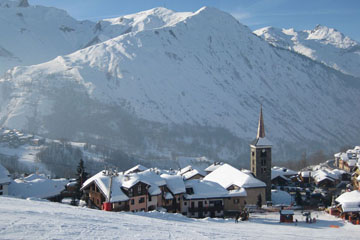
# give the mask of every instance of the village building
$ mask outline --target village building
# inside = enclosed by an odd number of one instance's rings
[[[88,205],[95,206],[99,209],[103,209],[104,203],[106,202],[111,204],[110,210],[117,211],[129,211],[129,206],[128,202],[129,198],[122,190],[123,175],[106,170],[103,170],[85,181],[81,189],[86,193]]]
[[[9,185],[9,195],[21,198],[38,198],[47,199],[47,200],[60,202],[63,199],[62,192],[65,191],[66,186],[69,182],[69,180],[63,178],[59,179],[51,179],[47,176],[42,174],[32,174],[27,177],[16,179]]]
[[[338,168],[346,171],[351,173],[352,172],[356,169],[355,168],[359,162],[360,156],[360,146],[355,146],[355,148],[353,149],[349,149],[345,152],[341,152],[334,154],[334,159],[335,159],[334,163]]]
[[[0,196],[3,195],[8,195],[8,191],[9,185],[11,182],[10,174],[7,169],[0,164]]]
[[[184,194],[186,193],[185,186],[182,176],[176,175],[162,174],[160,177],[164,179],[166,182],[166,191],[167,189],[165,196],[165,204],[162,205],[162,207],[166,208],[168,212],[181,213],[182,213],[182,211],[181,207],[183,204]]]
[[[293,210],[280,210],[280,222],[283,223],[291,223],[293,222],[293,218],[294,212]]]
[[[202,170],[193,168],[191,165],[189,165],[179,171],[179,174],[184,177],[182,178],[185,180],[200,179],[204,178],[205,175],[206,177],[206,173],[203,171]]]
[[[341,218],[355,224],[359,224],[360,222],[360,191],[356,190],[350,192],[346,192],[341,195],[335,200],[339,205],[338,206],[338,210],[339,208]]]
[[[271,168],[272,156],[271,158],[272,152],[272,144],[265,136],[265,130],[262,109],[261,107],[258,125],[258,129],[256,138],[250,145],[251,152],[250,157],[250,168],[251,172],[255,175],[255,177],[259,179],[266,184],[266,201],[271,201]]]
[[[182,207],[182,214],[187,216],[196,218],[213,217],[224,217],[224,198],[228,197],[228,191],[218,184],[214,182],[204,180],[194,179],[185,182],[186,194],[184,194],[184,199]]]
[[[265,192],[266,184],[253,176],[251,173],[245,173],[235,168],[228,164],[223,164],[204,178],[204,180],[209,181],[216,182],[224,188],[231,194],[231,190],[238,193],[237,197],[234,195],[226,200],[225,209],[227,211],[240,210],[247,205],[257,205],[260,196],[263,205],[265,202]]]

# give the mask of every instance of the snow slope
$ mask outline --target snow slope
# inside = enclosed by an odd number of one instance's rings
[[[235,224],[233,220],[213,219],[190,219],[178,214],[171,214],[154,212],[146,213],[115,213],[76,207],[57,203],[26,200],[4,197],[0,197],[0,231],[2,239],[120,239],[274,239],[279,240],[291,238],[295,240],[312,239],[358,239],[360,230],[358,226],[342,222],[334,217],[320,213],[313,214],[314,218],[318,215],[316,224],[306,224],[304,217],[300,216],[300,212],[296,212],[295,216],[299,221],[298,225],[290,224],[279,224],[279,213],[263,214],[250,214],[250,221],[242,222]],[[340,228],[330,228],[330,225],[336,225]]]
[[[171,159],[174,154],[199,156],[203,154],[214,160],[225,160],[230,162],[249,161],[241,156],[248,156],[248,144],[255,136],[260,102],[264,105],[265,125],[267,136],[274,144],[274,152],[280,160],[287,154],[294,154],[304,148],[332,148],[359,141],[359,130],[353,119],[359,118],[359,112],[355,111],[360,101],[358,80],[295,53],[273,47],[258,37],[228,14],[212,8],[204,7],[196,12],[173,15],[167,24],[156,24],[154,29],[138,26],[136,30],[64,56],[60,56],[46,63],[25,67],[14,67],[0,81],[1,116],[0,123],[5,126],[43,134],[55,139],[66,138],[82,141],[93,139],[139,154],[156,158],[166,152]],[[147,17],[165,13],[165,9],[149,11]],[[154,149],[151,156],[145,155],[148,149]],[[352,112],[352,118],[343,117]]]
[[[15,1],[4,0],[0,0],[0,27],[1,31],[0,48],[0,75],[8,69],[14,66],[35,64],[51,60],[55,57],[61,55],[68,54],[81,48],[90,40],[93,34],[93,28],[95,24],[88,21],[78,21],[71,17],[63,10],[49,7],[37,6],[25,6],[18,4],[24,1],[19,0]]]
[[[159,8],[111,19],[105,19],[96,23],[89,21],[78,21],[67,14],[67,12],[60,9],[49,7],[29,5],[27,0],[0,0],[0,27],[1,31],[0,48],[0,75],[10,68],[20,65],[30,65],[37,64],[48,61],[60,55],[68,54],[80,49],[118,36],[129,32],[160,27],[185,18],[189,13],[176,13],[167,9]]]
[[[267,27],[254,31],[254,33],[264,39],[271,44],[275,46],[293,51],[304,55],[312,59],[323,63],[333,68],[356,77],[360,77],[360,44],[357,42],[344,35],[335,29],[324,26],[318,25],[312,30],[297,31],[292,28],[288,29],[280,29],[272,27]]]

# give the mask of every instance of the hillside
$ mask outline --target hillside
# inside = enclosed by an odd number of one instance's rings
[[[318,25],[312,30],[297,31],[292,28],[288,29],[279,29],[272,27],[266,27],[253,32],[274,46],[290,50],[306,56],[312,59],[325,64],[346,74],[349,74],[356,77],[360,77],[360,44],[335,29],[324,26]]]
[[[31,131],[55,139],[62,138],[85,142],[106,144],[133,154],[139,154],[145,158],[170,160],[179,155],[192,156],[207,156],[212,159],[248,164],[248,143],[255,137],[260,103],[264,106],[266,134],[274,144],[275,158],[282,159],[293,156],[306,149],[331,149],[359,141],[359,133],[356,123],[352,120],[359,117],[355,109],[360,101],[358,93],[360,83],[357,79],[341,73],[293,52],[273,47],[258,37],[228,14],[212,8],[206,8],[179,18],[164,26],[154,29],[130,32],[42,64],[25,67],[15,67],[0,80],[1,116],[0,122],[3,126]],[[351,118],[344,118],[349,112],[353,113]],[[157,14],[162,11],[153,10],[152,14]],[[337,116],[341,118],[340,125]]]
[[[320,213],[317,214],[317,223],[313,224],[304,223],[304,217],[296,212],[295,218],[299,219],[298,225],[290,224],[280,224],[278,213],[266,214],[250,214],[250,221],[234,224],[233,220],[215,219],[190,219],[178,214],[152,212],[146,213],[118,213],[101,211],[42,201],[23,200],[14,198],[0,197],[0,211],[2,215],[0,219],[1,233],[1,238],[6,239],[80,239],[84,238],[91,239],[206,239],[276,239],[280,240],[289,238],[296,239],[338,239],[342,238],[351,239],[357,239],[360,232],[358,226],[343,222],[337,218]],[[336,225],[341,228],[330,228],[330,225]]]

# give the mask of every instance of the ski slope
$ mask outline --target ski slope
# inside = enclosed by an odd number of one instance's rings
[[[306,224],[297,212],[295,217],[299,220],[299,224],[280,224],[278,213],[264,214],[252,214],[249,221],[236,224],[231,220],[217,219],[190,219],[180,215],[154,212],[146,213],[114,213],[77,207],[56,203],[0,197],[0,239],[7,239],[198,239],[287,239],[293,239],[358,239],[360,232],[360,226],[344,223],[340,220],[323,213],[312,214],[319,219],[316,224]],[[330,228],[329,225],[336,225],[340,228]]]

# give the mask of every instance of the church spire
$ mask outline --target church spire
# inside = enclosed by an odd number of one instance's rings
[[[258,126],[257,137],[256,137],[257,139],[262,138],[266,137],[265,136],[265,131],[263,118],[262,109],[262,104],[261,106],[259,119]]]

